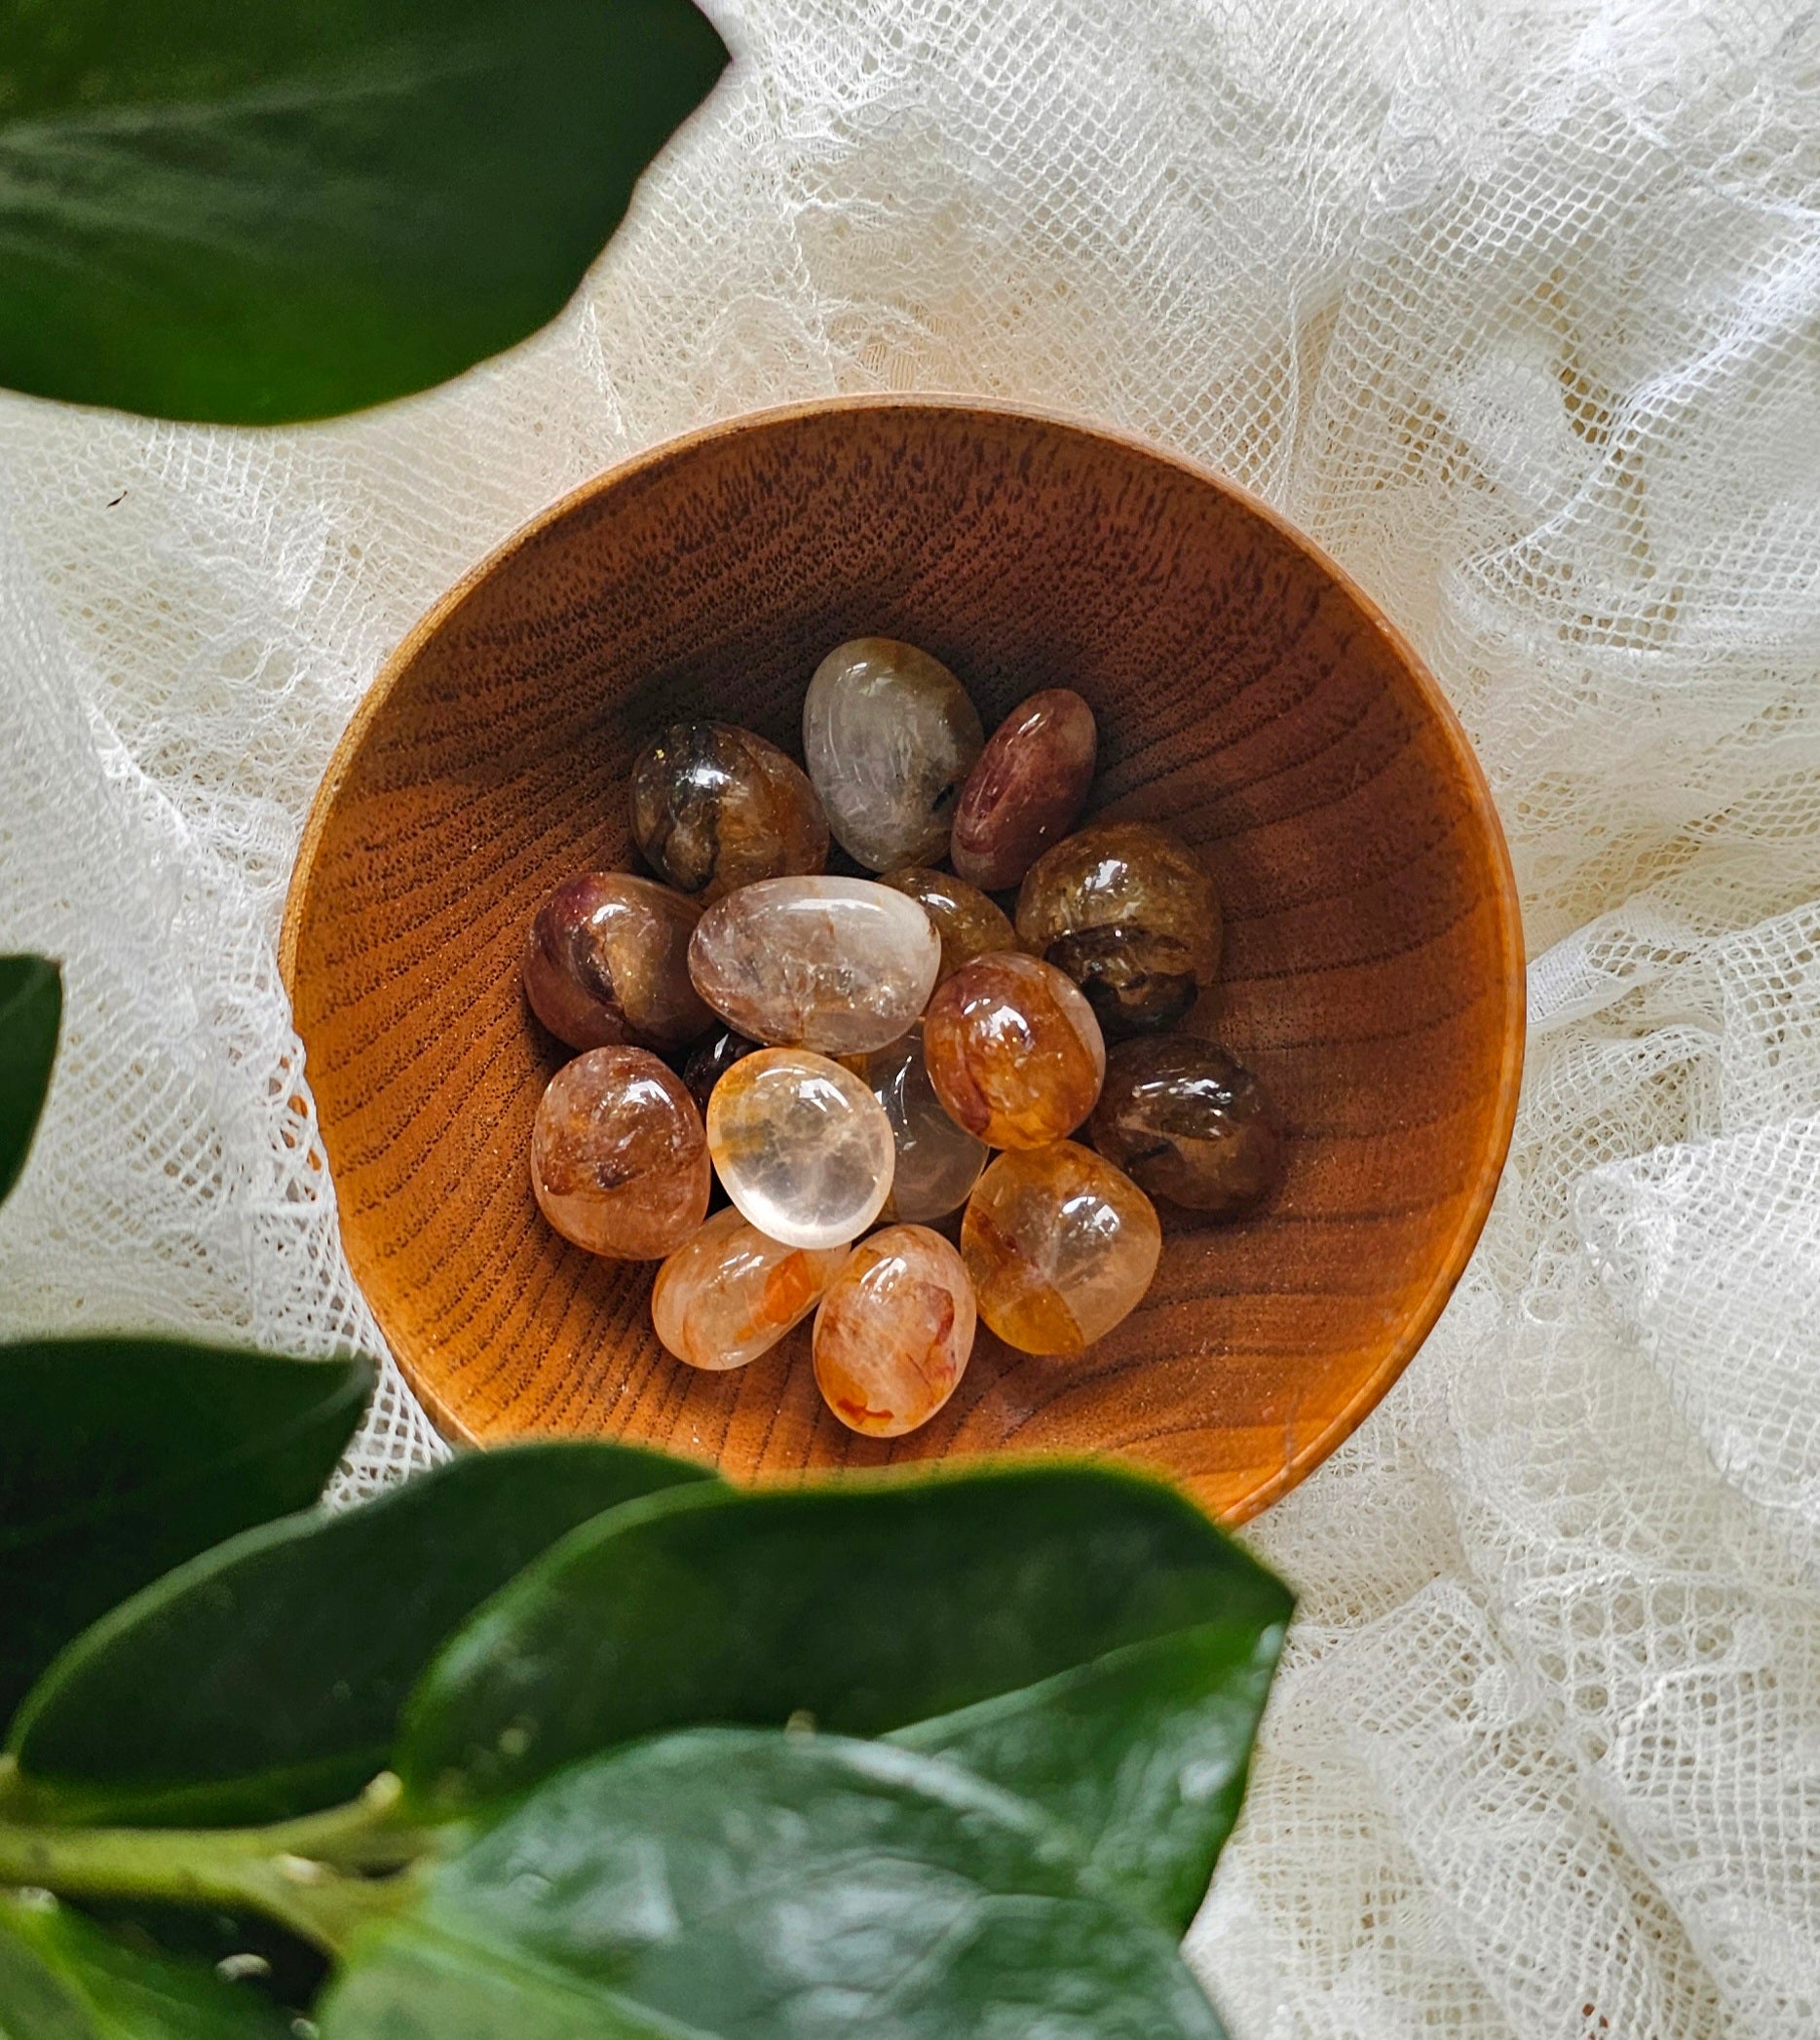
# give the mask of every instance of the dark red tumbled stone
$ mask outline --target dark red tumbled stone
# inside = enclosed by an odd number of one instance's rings
[[[987,892],[1017,885],[1036,858],[1070,828],[1085,801],[1096,770],[1097,735],[1093,713],[1082,698],[1069,689],[1050,689],[1029,697],[999,725],[967,777],[956,809],[951,843],[951,863],[962,878]]]

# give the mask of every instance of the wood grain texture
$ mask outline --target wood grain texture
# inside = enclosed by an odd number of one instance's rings
[[[1478,1236],[1508,1145],[1522,1058],[1523,955],[1510,866],[1486,788],[1458,725],[1409,647],[1337,567],[1244,492],[1158,450],[1057,419],[955,399],[840,400],[735,420],[609,472],[547,513],[454,589],[391,660],[334,758],[305,832],[282,944],[353,1267],[410,1382],[450,1437],[482,1443],[529,1433],[607,1433],[715,1462],[741,1479],[983,1451],[1115,1453],[1171,1475],[1228,1521],[1254,1514],[1317,1463],[1374,1407],[1428,1332]],[[830,646],[867,632],[910,639],[957,671],[991,726],[1034,689],[1073,687],[1098,714],[1102,752],[1090,813],[1167,821],[1203,849],[1227,906],[1226,959],[1210,1013],[1221,1037],[1275,1089],[1292,1130],[1287,1187],[1270,1212],[1234,1228],[1165,1208],[1164,1260],[1146,1304],[1081,1358],[1031,1359],[982,1334],[961,1390],[926,1430],[892,1444],[856,1439],[819,1406],[803,1331],[743,1372],[703,1376],[669,1359],[649,1328],[650,1268],[597,1261],[557,1239],[534,1208],[525,1154],[534,1107],[559,1053],[524,1008],[516,969],[525,927],[550,887],[584,868],[631,865],[626,792],[635,751],[668,720],[701,714],[752,727],[793,752],[806,682]]]

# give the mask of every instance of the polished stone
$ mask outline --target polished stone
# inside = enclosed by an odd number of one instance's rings
[[[1075,985],[1057,968],[1018,952],[977,957],[942,985],[929,1003],[923,1029],[929,1075],[937,1098],[961,1127],[994,1148],[1038,1148],[1064,1136],[1085,1120],[1098,1096],[1105,1064],[1105,1046],[1091,1008]]]
[[[938,860],[946,854],[958,792],[982,749],[983,732],[977,710],[952,672],[925,652],[895,640],[874,637],[844,643],[820,661],[808,689],[803,713],[804,758],[835,837],[856,861],[874,871]]]
[[[671,885],[708,904],[743,885],[777,876],[817,873],[825,868],[830,837],[819,801],[806,774],[785,753],[755,733],[722,723],[701,721],[672,725],[639,754],[631,777],[631,830],[642,854]]]
[[[814,1309],[849,1256],[845,1245],[818,1251],[789,1246],[765,1236],[734,1207],[717,1213],[687,1242],[668,1257],[658,1271],[652,1295],[653,1323],[661,1341],[674,1356],[701,1370],[722,1372],[743,1367],[769,1350]]]
[[[626,1041],[663,1050],[681,1047],[712,1024],[713,1016],[695,990],[688,969],[688,947],[701,913],[697,904],[669,888],[629,873],[607,872],[584,874],[557,888],[535,916],[522,960],[522,979],[528,1001],[541,1022],[566,1045],[581,1051]]]
[[[901,1224],[876,1232],[859,1243],[824,1297],[815,1321],[813,1345],[816,1380],[831,1411],[850,1428],[870,1436],[901,1436],[928,1421],[950,1399],[967,1364],[976,1332],[976,1309],[971,1286],[960,1256],[949,1242],[926,1228]]]
[[[881,1216],[896,1222],[921,1223],[939,1218],[960,1208],[989,1158],[988,1147],[962,1128],[938,1100],[929,1077],[920,1027],[898,1040],[869,1054],[844,1059],[879,1100],[891,1123],[895,1147],[895,1162],[891,1191]]]
[[[890,1190],[895,1152],[890,1122],[874,1095],[852,1072],[823,1056],[794,1047],[758,1050],[736,1063],[716,1084],[709,1101],[705,1131],[713,1164],[733,1203],[762,1233],[786,1245],[815,1249],[835,1247],[854,1238],[876,1220]]]
[[[975,887],[949,873],[922,866],[906,866],[882,873],[878,882],[918,901],[926,910],[941,941],[940,982],[976,956],[1019,947],[1014,927],[1003,910]]]
[[[1048,850],[1026,874],[1017,900],[1016,926],[1024,947],[1063,969],[1084,990],[1109,1036],[1162,1031],[1182,1018],[1217,975],[1223,923],[1213,882],[1197,853],[1171,831],[1148,823],[1109,822],[1091,825]]]
[[[927,913],[913,900],[871,880],[805,877],[772,880],[745,888],[705,911],[691,942],[690,968],[697,991],[733,1028],[760,1041],[805,1046],[830,1054],[861,1053],[898,1039],[920,1016],[935,982],[942,950]]]
[[[710,1171],[702,1120],[681,1079],[651,1052],[634,1046],[605,1046],[582,1054],[555,1073],[538,1105],[531,1141],[531,1172],[536,1200],[553,1228],[576,1245],[612,1259],[659,1259],[670,1254],[700,1228],[707,1210]]]
[[[963,1224],[961,1249],[986,1325],[1008,1344],[1039,1355],[1076,1353],[1109,1332],[1141,1301],[1154,1276],[1162,1244],[1159,1224],[1149,1198],[1128,1177],[1090,1150],[1066,1140],[1039,1150],[1002,1154],[991,1164],[973,1192]]]
[[[1259,1208],[1278,1187],[1284,1167],[1284,1130],[1279,1111],[1257,1077],[1217,1044],[1187,1036],[1171,1035],[1129,1039],[1111,1049],[1103,1090],[1088,1126],[1093,1145],[1151,1194],[1218,1217],[1238,1217]]]
[[[1038,856],[1072,828],[1090,792],[1097,759],[1097,730],[1092,710],[1081,697],[1069,689],[1049,689],[1029,697],[1003,721],[991,737],[962,789],[952,829],[951,859],[961,877],[989,891],[1017,886]]]

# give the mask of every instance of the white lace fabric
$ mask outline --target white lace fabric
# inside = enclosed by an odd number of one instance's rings
[[[887,388],[979,392],[1108,419],[1226,470],[1314,532],[1416,638],[1466,720],[1507,821],[1531,944],[1532,1051],[1513,1158],[1483,1244],[1442,1326],[1364,1431],[1251,1533],[1304,1596],[1244,1817],[1190,1945],[1238,2040],[1421,2035],[1805,2040],[1820,2029],[1820,16],[1803,0],[1135,0],[1108,9],[1042,0],[747,0],[715,8],[738,65],[644,184],[629,223],[560,322],[511,356],[428,397],[322,428],[261,434],[184,428],[0,398],[0,945],[43,947],[68,963],[67,1040],[36,1158],[0,1224],[0,1330],[157,1326],[307,1351],[383,1343],[348,1271],[273,943],[302,816],[336,737],[385,654],[442,587],[550,498],[635,449],[714,418],[786,398]],[[360,1493],[440,1449],[391,1368],[341,1485]]]

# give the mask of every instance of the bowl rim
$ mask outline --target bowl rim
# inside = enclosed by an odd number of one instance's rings
[[[279,979],[293,1001],[296,961],[318,856],[338,794],[384,705],[426,642],[504,563],[576,510],[637,477],[718,439],[797,420],[869,410],[934,411],[1049,426],[1157,461],[1223,494],[1268,525],[1341,587],[1385,642],[1446,745],[1490,849],[1504,1000],[1503,1038],[1490,1130],[1458,1221],[1428,1287],[1348,1400],[1324,1428],[1222,1516],[1229,1525],[1246,1522],[1282,1497],[1326,1459],[1372,1413],[1421,1349],[1465,1271],[1490,1214],[1514,1133],[1526,1047],[1527,975],[1520,899],[1509,849],[1487,776],[1458,714],[1425,661],[1361,584],[1318,543],[1255,492],[1210,466],[1127,429],[1064,410],[960,392],[930,391],[824,396],[741,411],[654,443],[606,468],[550,502],[471,566],[428,608],[384,660],[330,754],[305,818],[285,896],[277,947]]]

